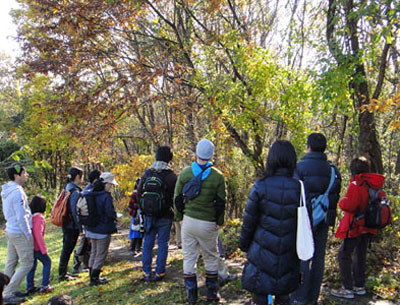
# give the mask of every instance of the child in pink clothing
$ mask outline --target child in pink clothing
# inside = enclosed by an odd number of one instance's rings
[[[30,293],[36,292],[40,290],[41,293],[46,293],[51,291],[54,289],[49,285],[50,281],[51,260],[47,253],[47,248],[44,240],[45,226],[45,219],[43,215],[46,209],[46,200],[43,196],[37,195],[31,200],[30,206],[32,213],[32,231],[34,242],[34,262],[33,266],[31,270],[27,276],[27,292]],[[34,277],[37,265],[37,260],[41,261],[43,265],[42,281],[42,285],[40,289],[34,285]]]

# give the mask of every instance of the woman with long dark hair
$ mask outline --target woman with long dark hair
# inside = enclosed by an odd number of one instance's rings
[[[276,141],[270,149],[266,164],[266,171],[263,177],[255,182],[247,202],[239,244],[240,249],[247,253],[247,261],[243,269],[242,286],[253,294],[252,304],[268,304],[267,295],[275,295],[275,304],[290,304],[289,293],[295,290],[299,285],[300,263],[296,251],[296,235],[297,213],[300,197],[300,182],[293,177],[296,166],[296,153],[292,144],[287,141]]]
[[[63,235],[63,245],[60,258],[59,265],[59,281],[69,281],[75,278],[71,274],[67,273],[69,259],[76,245],[79,235],[82,231],[82,227],[79,223],[76,206],[82,190],[79,185],[83,183],[83,170],[78,167],[74,167],[69,170],[67,178],[67,184],[65,188],[65,191],[70,193],[67,206],[68,212],[70,220],[62,227]]]

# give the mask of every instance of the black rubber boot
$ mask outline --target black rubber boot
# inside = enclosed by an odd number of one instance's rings
[[[90,284],[91,286],[95,286],[99,285],[106,284],[109,282],[105,277],[103,278],[100,277],[101,270],[99,269],[92,269],[91,271],[90,280]]]
[[[190,274],[186,275],[185,273],[184,278],[185,282],[186,294],[187,300],[189,304],[196,304],[198,296],[197,279],[196,274]]]
[[[99,280],[100,270],[96,270],[92,269],[91,271],[90,278],[90,286],[96,286],[100,284]]]
[[[219,297],[217,290],[218,286],[218,274],[216,273],[206,273],[206,277],[207,297],[207,301],[210,302],[218,302],[220,298]]]

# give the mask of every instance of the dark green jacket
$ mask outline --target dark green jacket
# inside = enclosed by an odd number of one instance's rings
[[[224,223],[224,213],[222,213],[218,219],[216,219],[215,206],[214,200],[218,197],[226,202],[225,181],[223,175],[218,169],[212,167],[210,175],[206,179],[202,181],[201,192],[196,198],[187,202],[185,206],[184,214],[190,217],[206,221],[216,222],[219,226]],[[174,200],[182,191],[184,184],[194,177],[191,166],[183,169],[179,176],[175,187]],[[176,221],[180,221],[183,219],[183,215],[174,209]]]

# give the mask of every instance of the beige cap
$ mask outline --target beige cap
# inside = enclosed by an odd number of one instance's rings
[[[116,181],[115,177],[112,173],[108,172],[105,172],[100,175],[100,179],[105,183],[110,183],[114,185],[118,185],[117,181]]]

